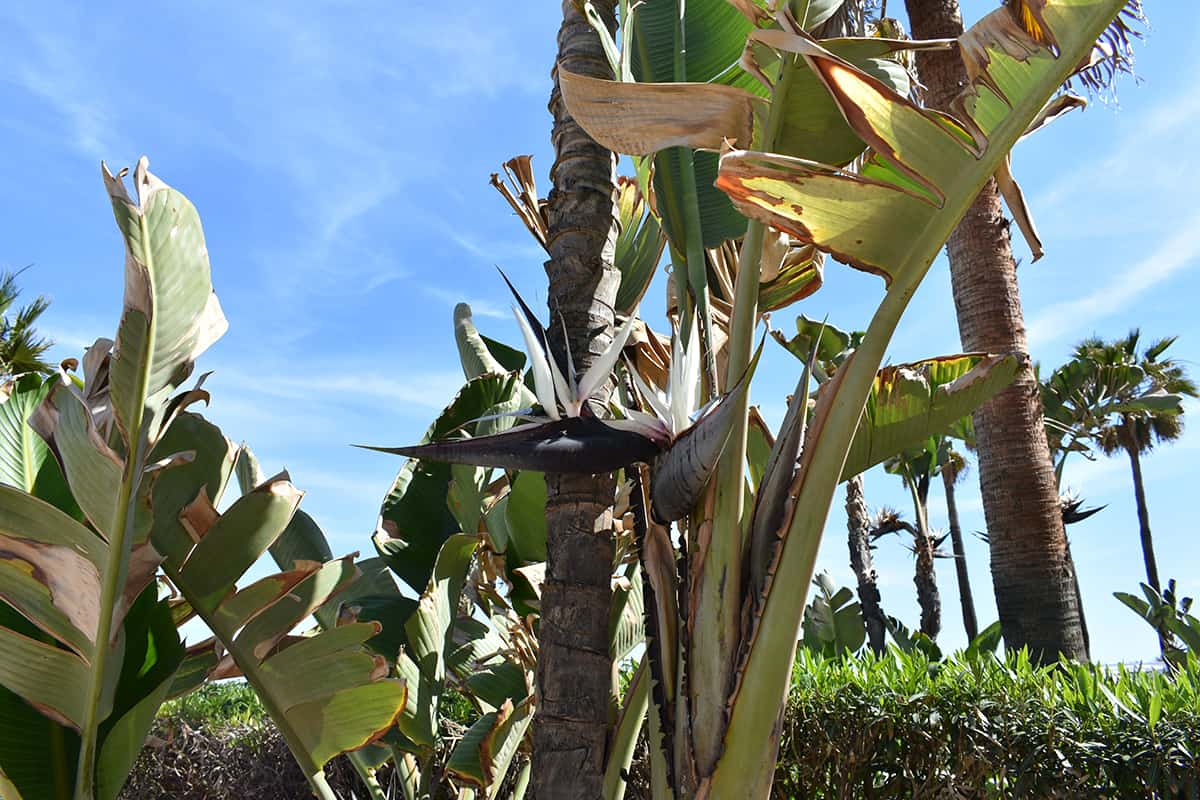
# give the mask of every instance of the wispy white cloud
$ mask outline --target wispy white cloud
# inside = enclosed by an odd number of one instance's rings
[[[1200,258],[1200,211],[1193,214],[1177,228],[1177,232],[1138,262],[1117,270],[1117,276],[1078,298],[1056,303],[1041,310],[1028,325],[1028,335],[1032,350],[1072,333],[1079,333],[1081,324],[1085,325],[1129,306],[1137,300],[1138,296],[1168,280],[1180,272],[1195,266]]]
[[[449,239],[460,248],[479,259],[489,263],[501,263],[509,261],[527,260],[541,262],[547,258],[546,251],[537,243],[529,239],[517,241],[509,239],[501,239],[482,242],[460,229],[443,224],[442,227]]]
[[[429,296],[444,303],[450,308],[465,301],[470,306],[474,316],[501,319],[511,319],[511,312],[492,300],[480,297],[469,298],[457,291],[453,291],[434,286],[423,286],[423,291]]]
[[[329,363],[324,370],[308,364],[305,376],[275,372],[261,373],[249,372],[239,366],[218,365],[208,367],[214,369],[214,381],[240,395],[284,400],[309,409],[331,409],[347,406],[384,408],[398,412],[417,410],[423,415],[441,410],[464,382],[461,373],[449,370],[419,373],[390,373],[386,375],[369,369],[351,369]]]
[[[0,82],[7,82],[48,105],[66,123],[57,129],[65,132],[64,141],[72,149],[91,160],[98,161],[118,151],[121,143],[112,107],[104,103],[102,96],[92,90],[84,57],[77,42],[51,28],[33,26],[14,9],[10,8],[5,20],[10,29],[7,38],[10,42],[20,40],[27,49],[24,57],[7,57],[0,61]]]

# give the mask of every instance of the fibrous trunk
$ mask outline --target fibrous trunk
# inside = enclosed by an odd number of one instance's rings
[[[1073,567],[1066,544],[1051,461],[1045,435],[1037,381],[1030,366],[1024,366],[1011,386],[975,412],[981,490],[989,535],[993,581],[1003,635],[1008,648],[1028,646],[1036,659],[1087,658],[1073,583]],[[1026,353],[1027,345],[1008,227],[1002,211],[995,180],[988,182],[948,242],[950,269],[961,341],[965,351]],[[917,53],[917,65],[928,105],[943,109],[967,81],[958,51]],[[957,37],[963,31],[957,0],[905,0],[915,39]]]
[[[915,565],[914,581],[920,613],[920,631],[935,641],[941,629],[941,606],[934,561],[935,557],[935,548],[932,534],[927,521],[926,503],[928,487],[928,476],[924,476],[918,488],[915,512],[917,523],[914,539]]]
[[[613,475],[589,476],[547,475],[547,571],[541,603],[538,672],[538,705],[534,728],[534,795],[541,800],[601,797],[611,682],[608,631],[613,556],[612,509],[615,485]],[[614,205],[615,161],[613,154],[597,144],[569,117],[558,90],[557,69],[549,106],[554,119],[552,138],[555,154],[548,210],[547,264],[552,347],[563,365],[568,347],[580,374],[612,339],[613,306],[620,277],[612,262],[617,230]],[[606,78],[613,77],[598,37],[573,0],[564,0],[557,64],[577,74]],[[614,2],[601,0],[593,4],[611,28],[615,27]]]
[[[1141,544],[1148,583],[1157,593],[1161,593],[1161,589],[1148,516],[1148,510],[1139,456],[1136,446],[1126,448],[1129,455],[1133,478]]]
[[[973,598],[965,556],[965,551],[961,528],[958,518],[954,486],[958,474],[952,467],[948,465],[943,467],[942,474],[944,484],[950,535],[955,563],[963,623],[969,641],[975,639],[978,634],[978,627]]]
[[[882,655],[885,650],[885,622],[880,603],[881,597],[877,582],[877,574],[874,568],[869,535],[871,525],[864,494],[863,476],[859,474],[846,482],[846,505],[848,529],[848,540],[851,567],[857,579],[859,597],[869,645],[873,652]]]
[[[1148,585],[1152,587],[1157,595],[1161,596],[1162,592],[1159,579],[1148,515],[1148,511],[1138,449],[1131,437],[1125,437],[1131,441],[1126,443],[1125,448],[1129,456],[1133,478],[1141,544]],[[1166,657],[1168,642],[1160,629],[1159,636],[1160,652]]]

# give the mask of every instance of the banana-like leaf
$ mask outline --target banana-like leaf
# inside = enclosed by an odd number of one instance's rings
[[[640,567],[627,578],[622,579],[622,585],[614,590],[610,620],[609,649],[613,664],[621,664],[633,650],[645,641],[643,622],[646,610],[644,601],[643,586]]]
[[[864,151],[865,143],[847,123],[817,75],[801,60],[791,64],[785,95],[778,101],[784,104],[782,122],[775,141],[774,152],[839,166],[845,166]],[[942,50],[953,47],[953,40],[915,41],[870,37],[866,38],[836,38],[823,41],[822,46],[887,85],[898,94],[907,95],[911,89],[908,71],[892,57],[902,51]],[[793,42],[800,36],[778,29],[757,30],[751,36],[749,49],[761,73],[771,75],[779,72],[779,52],[793,52]]]
[[[786,256],[778,274],[773,278],[760,284],[759,291],[759,308],[762,313],[780,310],[813,294],[823,285],[823,271],[824,255],[810,248],[803,248],[792,251]]]
[[[508,557],[514,567],[521,567],[530,564],[545,562],[547,558],[545,512],[547,493],[544,474],[536,472],[523,471],[513,479],[510,492],[500,501],[504,506],[496,505],[503,515],[507,531]]]
[[[122,173],[102,172],[126,249],[124,307],[111,359],[102,339],[84,356],[86,383],[82,388],[64,375],[52,381],[28,423],[46,442],[91,530],[49,503],[7,487],[0,501],[8,525],[0,537],[5,540],[0,595],[61,648],[8,627],[0,628],[6,654],[0,669],[0,682],[55,721],[79,733],[74,791],[80,796],[115,797],[183,656],[167,603],[159,603],[150,585],[162,556],[146,542],[153,519],[145,504],[156,478],[189,457],[173,453],[152,462],[149,451],[187,397],[174,404],[167,399],[191,371],[194,360],[224,331],[225,323],[213,290],[199,217],[191,202],[150,173],[144,157],[135,169],[136,200],[126,193]],[[26,474],[44,456],[34,446],[22,446],[20,455]],[[110,403],[117,427],[113,431],[106,414],[96,415],[101,398]],[[59,485],[49,498],[65,508]],[[37,492],[37,478],[19,485]]]
[[[489,800],[494,800],[498,795],[506,773],[532,719],[534,707],[531,697],[514,706],[509,700],[497,711],[486,713],[467,731],[451,753],[446,766],[447,771],[468,783],[481,789],[486,789]]]
[[[750,489],[751,492],[756,492],[761,484],[767,463],[775,441],[775,437],[768,427],[757,406],[751,406],[749,411],[747,451],[747,460]]]
[[[824,321],[813,320],[801,315],[796,318],[797,334],[789,339],[777,331],[772,331],[773,338],[804,363],[814,352],[817,364],[833,368],[862,343],[863,331],[848,332],[840,330]]]
[[[0,779],[0,797],[24,797],[34,800],[41,798],[71,798],[73,792],[74,772],[79,750],[79,737],[74,731],[41,713],[14,692],[0,684],[0,769],[7,777],[8,784]],[[0,603],[0,628],[36,640],[52,642],[19,613],[4,603]]]
[[[759,98],[741,89],[713,83],[627,83],[574,74],[560,67],[557,73],[562,94],[573,118],[601,145],[615,152],[631,155],[650,155],[661,150],[677,146],[718,150],[726,140],[746,145],[752,141],[755,113]]]
[[[215,509],[233,469],[236,450],[217,428],[195,414],[183,413],[159,447],[178,445],[171,437],[186,433],[195,445],[191,472],[177,471],[175,485],[156,485],[154,498],[192,495],[192,500],[180,511],[175,525],[161,519],[151,533],[155,548],[169,554],[163,566],[172,582],[225,649],[224,668],[235,667],[254,686],[314,788],[326,791],[320,767],[336,754],[361,748],[390,730],[405,705],[406,685],[388,678],[387,662],[363,646],[381,631],[377,622],[353,622],[297,638],[285,638],[293,628],[359,577],[352,558],[323,562],[298,558],[288,570],[238,588],[243,574],[290,529],[301,496],[284,473],[260,483],[220,513]],[[291,551],[313,555],[313,540],[299,535]],[[242,475],[251,478],[248,462],[243,462]]]
[[[726,0],[694,0],[687,3],[683,17],[686,46],[683,57],[686,80],[696,82],[716,82],[735,84],[742,73],[737,67],[747,36],[754,26]],[[636,9],[633,30],[632,72],[637,83],[675,82],[675,58],[680,49],[676,42],[681,3],[677,0],[655,0]]]
[[[1046,104],[1043,96],[1026,90],[1050,72],[1065,73],[1038,55],[1046,49],[1024,31],[1013,13],[1004,7],[988,15],[963,36],[963,53],[974,84],[954,102],[955,117],[923,110],[891,91],[888,86],[804,36],[792,36],[787,47],[801,55],[817,75],[849,124],[876,153],[857,177],[830,167],[776,155],[733,152],[724,157],[719,184],[743,212],[809,242],[859,268],[883,275],[889,283],[895,278],[896,264],[909,261],[915,239],[908,233],[944,223],[947,195],[961,195],[982,160],[994,161],[998,173],[1007,169],[1008,147],[988,147],[988,143],[1022,135]],[[1045,8],[1047,22],[1057,18],[1068,24],[1076,10],[1051,2]],[[906,231],[906,236],[861,235],[864,211],[877,226],[872,231]],[[1081,19],[1093,11],[1085,7],[1075,15]],[[983,159],[985,147],[992,157]]]
[[[460,355],[460,360],[466,379],[471,380],[487,374],[502,374],[523,369],[526,357],[517,350],[503,346],[482,336],[474,325],[471,308],[465,303],[459,303],[454,310],[455,339]],[[523,385],[518,385],[514,398],[517,408],[529,408],[538,403],[534,393]]]
[[[811,577],[821,533],[869,393],[897,323],[937,253],[984,184],[1000,168],[1012,147],[1121,11],[1125,0],[1030,0],[1022,5],[1037,12],[1019,18],[1007,4],[984,18],[960,39],[960,50],[973,77],[947,115],[921,109],[813,41],[798,48],[809,68],[820,78],[851,128],[875,151],[857,176],[831,166],[784,156],[733,151],[724,155],[718,184],[746,214],[806,241],[850,264],[883,275],[890,287],[863,341],[822,390],[801,463],[796,496],[764,604],[735,677],[722,755],[704,789],[712,796],[767,797],[771,779],[771,759],[762,759],[763,741],[775,741],[772,731],[789,680],[804,594],[795,590]]]
[[[222,335],[228,327],[212,288],[206,246],[195,206],[148,171],[148,160],[143,156],[133,174],[137,201],[128,196],[124,182],[125,171],[114,176],[105,167],[104,176],[116,218],[126,243],[126,277],[124,309],[109,370],[110,392],[116,418],[127,438],[139,435],[145,411],[163,402],[180,382],[180,372]]]
[[[454,648],[451,636],[453,624],[458,614],[458,603],[479,539],[475,535],[457,534],[448,538],[440,550],[429,584],[421,596],[416,610],[404,625],[410,650],[399,655],[397,665],[414,690],[407,706],[398,721],[400,731],[418,746],[428,748],[434,745],[438,729],[438,700],[443,690],[447,671],[447,656]]]
[[[666,239],[657,218],[651,211],[637,182],[626,178],[619,178],[617,205],[620,227],[614,255],[614,264],[622,275],[614,307],[617,313],[632,317],[652,280],[666,244]]]
[[[530,695],[527,671],[514,662],[500,659],[494,663],[477,669],[466,678],[466,682],[475,698],[485,711],[497,710],[507,701],[518,703]]]
[[[82,514],[74,500],[60,468],[46,443],[28,424],[28,420],[41,404],[58,378],[29,374],[9,382],[2,390],[4,399],[0,404],[0,482],[15,487],[49,502],[69,515],[82,519]]]
[[[631,59],[632,75],[637,83],[665,83],[687,81],[694,83],[716,83],[751,91],[761,91],[755,80],[739,67],[739,59],[752,24],[726,0],[688,0],[685,14],[681,14],[681,0],[656,0],[637,7],[632,28]],[[714,187],[718,160],[714,153],[696,152],[693,157],[693,175],[704,247],[715,247],[723,241],[741,236],[747,223],[723,194]],[[668,238],[681,253],[686,250],[685,198],[682,193],[684,162],[680,149],[661,150],[655,155],[653,181],[658,211]],[[681,40],[679,33],[681,15],[683,20]]]
[[[1011,355],[959,354],[893,366],[880,370],[871,389],[842,473],[844,481],[928,438],[944,432],[953,424],[1009,385],[1022,364],[1021,358]]]
[[[828,573],[821,573],[812,581],[818,592],[806,610],[803,625],[803,646],[834,658],[857,652],[862,646],[866,637],[866,629],[859,602],[854,602],[853,591],[845,587],[836,589]]]
[[[375,533],[374,542],[378,551],[398,577],[417,594],[425,590],[442,544],[449,536],[460,531],[460,526],[447,504],[447,495],[452,476],[449,464],[428,459],[407,461],[401,468],[380,509],[380,529]],[[461,431],[469,433],[477,429],[474,421],[511,402],[518,393],[519,379],[513,374],[484,374],[469,381],[428,430],[421,442],[437,442]]]

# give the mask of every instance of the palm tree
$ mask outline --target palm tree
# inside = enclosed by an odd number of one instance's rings
[[[943,439],[938,448],[939,458],[938,469],[941,475],[946,499],[949,532],[954,558],[963,622],[968,641],[974,640],[978,634],[978,624],[966,561],[962,532],[957,511],[955,486],[965,475],[968,466],[965,457],[951,446],[948,440]]]
[[[537,798],[601,797],[607,744],[611,673],[608,645],[614,544],[611,534],[615,479],[611,476],[547,475],[547,573],[542,595],[537,680],[539,697],[533,739],[533,788]],[[615,157],[596,142],[570,117],[560,93],[556,69],[549,107],[554,120],[552,136],[556,157],[551,173],[553,187],[547,202],[548,300],[551,317],[551,344],[563,365],[568,348],[582,373],[611,340],[619,272],[613,267],[613,245],[618,234],[615,212]],[[578,74],[611,79],[613,75],[600,40],[576,1],[563,0],[557,65]],[[615,29],[615,0],[595,0],[592,5],[611,31]]]
[[[1087,658],[1075,585],[1074,570],[1064,530],[1034,371],[1026,365],[1009,388],[973,413],[978,437],[979,476],[990,543],[992,573],[998,611],[1006,644],[1011,647],[1028,646],[1036,659]],[[996,181],[989,181],[948,241],[949,263],[961,341],[966,351],[1028,353],[1028,349],[1009,231]],[[969,79],[956,51],[919,51],[916,62],[927,105],[944,110]],[[955,38],[964,32],[958,0],[905,0],[913,35],[917,39]],[[1084,75],[1081,82],[1093,86],[1129,65],[1127,33],[1119,20],[1106,36],[1110,56]],[[1013,14],[1025,9],[1025,0],[1010,0],[1005,4]],[[1141,13],[1136,0],[1126,10]]]
[[[40,358],[53,345],[53,341],[39,335],[34,326],[39,317],[49,306],[49,301],[43,296],[38,296],[30,303],[17,310],[15,314],[9,313],[19,299],[20,291],[15,282],[21,271],[15,272],[5,271],[0,278],[0,375],[6,378],[30,372],[48,372],[52,370],[52,366]]]
[[[916,526],[903,520],[898,513],[885,509],[879,515],[872,534],[874,538],[885,534],[902,530],[907,531],[913,538],[912,550],[915,556],[915,570],[914,577],[921,614],[920,630],[935,641],[941,627],[941,605],[934,563],[942,537],[937,537],[929,526],[927,504],[931,478],[936,472],[935,451],[931,451],[928,444],[925,448],[906,451],[885,462],[885,469],[889,472],[899,475],[912,496]]]
[[[1162,338],[1139,352],[1140,332],[1136,329],[1124,338],[1108,343],[1098,338],[1086,339],[1076,349],[1076,358],[1087,358],[1097,365],[1096,376],[1121,375],[1121,383],[1109,387],[1117,400],[1110,412],[1096,420],[1096,427],[1089,432],[1094,442],[1108,457],[1122,451],[1129,456],[1133,479],[1142,551],[1148,584],[1157,592],[1161,590],[1150,525],[1140,457],[1152,450],[1155,444],[1177,440],[1184,429],[1182,406],[1177,402],[1180,396],[1198,397],[1196,383],[1190,379],[1182,365],[1172,359],[1161,357],[1177,337]],[[1147,402],[1153,398],[1166,399],[1165,403]]]
[[[846,504],[848,532],[848,541],[851,567],[857,579],[857,589],[867,634],[868,645],[873,652],[881,656],[885,651],[886,618],[881,609],[881,596],[878,586],[878,577],[873,565],[871,536],[872,524],[865,501],[863,477],[861,473],[846,481]]]

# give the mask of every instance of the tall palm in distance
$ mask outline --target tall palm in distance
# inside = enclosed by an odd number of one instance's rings
[[[1180,396],[1198,397],[1197,386],[1180,363],[1163,355],[1177,337],[1162,338],[1139,351],[1140,333],[1136,328],[1125,337],[1109,343],[1097,338],[1090,338],[1077,345],[1075,359],[1088,358],[1099,367],[1097,375],[1121,375],[1124,381],[1111,387],[1119,401],[1112,412],[1099,419],[1091,437],[1102,452],[1109,457],[1123,451],[1130,460],[1147,582],[1159,593],[1161,588],[1153,544],[1140,457],[1150,452],[1157,443],[1172,442],[1181,436],[1184,428],[1183,407],[1177,402]],[[1176,396],[1176,402],[1146,403],[1145,398]]]
[[[15,272],[5,270],[0,277],[0,377],[7,378],[31,372],[49,372],[53,367],[41,358],[53,345],[53,341],[40,335],[34,327],[41,314],[49,307],[49,300],[40,295],[24,307],[16,307],[20,294],[17,279],[23,270]]]
[[[968,642],[973,641],[978,635],[978,625],[967,565],[963,537],[957,511],[955,487],[964,477],[968,468],[965,456],[953,447],[952,440],[947,438],[942,440],[939,447],[939,471],[942,477],[947,509],[948,529],[951,542],[958,584],[961,611]]]

